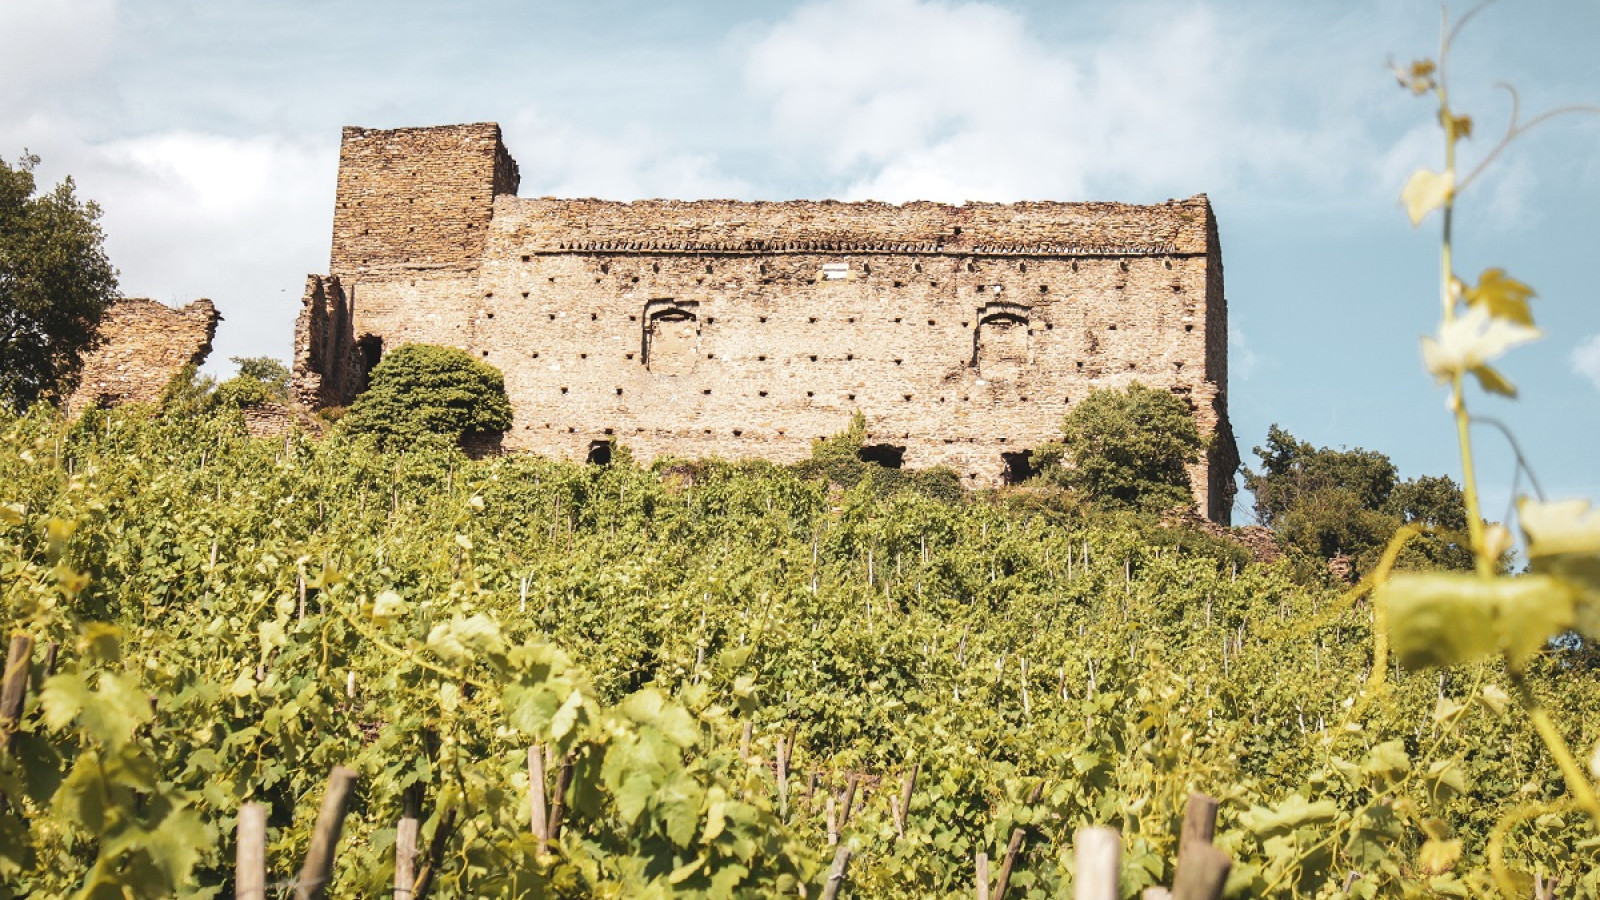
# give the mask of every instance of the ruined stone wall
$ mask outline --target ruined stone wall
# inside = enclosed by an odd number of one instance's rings
[[[354,342],[391,348],[410,341],[459,346],[503,370],[516,419],[502,446],[580,460],[609,439],[627,443],[638,456],[804,459],[814,439],[843,430],[857,409],[869,420],[869,442],[903,449],[905,466],[951,465],[970,487],[1001,484],[1017,454],[1059,437],[1063,414],[1093,389],[1139,381],[1186,398],[1212,448],[1191,473],[1199,506],[1213,520],[1227,521],[1237,456],[1226,414],[1226,316],[1215,221],[1204,196],[1147,206],[1099,203],[905,204],[814,202],[768,203],[523,199],[505,195],[509,156],[483,125],[418,138],[415,132],[345,132],[333,264],[347,294]],[[405,154],[418,146],[435,155],[406,165]],[[442,168],[454,179],[440,187],[426,174]]]
[[[336,275],[355,275],[413,266],[432,271],[474,269],[482,255],[495,194],[515,194],[519,180],[516,165],[502,144],[498,124],[477,124],[457,126],[377,130],[350,127],[343,130],[337,186],[330,272]]]
[[[348,405],[365,385],[366,368],[362,364],[353,334],[353,323],[349,302],[338,277],[310,275],[307,281],[295,327],[291,390],[296,401],[312,410]]]
[[[200,365],[209,354],[220,317],[210,299],[198,299],[177,310],[150,299],[123,298],[109,307],[98,328],[99,345],[84,358],[79,382],[67,405],[73,414],[91,407],[136,402],[154,403],[160,400],[167,384],[189,364]]]

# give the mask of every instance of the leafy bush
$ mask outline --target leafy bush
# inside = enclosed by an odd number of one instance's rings
[[[1125,390],[1103,389],[1094,391],[1065,416],[1060,453],[1052,445],[1035,452],[1041,466],[1062,484],[1082,492],[1086,498],[1106,508],[1137,509],[1158,512],[1194,503],[1186,466],[1196,461],[1202,442],[1189,407],[1176,396],[1135,382]]]
[[[1449,477],[1424,476],[1402,482],[1391,459],[1379,452],[1362,449],[1315,448],[1274,424],[1269,430],[1266,446],[1253,449],[1263,466],[1259,472],[1246,472],[1245,485],[1254,494],[1257,514],[1262,523],[1274,529],[1286,547],[1315,570],[1338,553],[1351,556],[1357,575],[1373,569],[1392,535],[1403,525],[1417,523],[1431,527],[1438,532],[1413,542],[1403,552],[1398,563],[1401,568],[1471,569],[1471,551],[1465,546],[1466,516],[1462,489]]]
[[[290,383],[292,374],[288,366],[276,358],[263,356],[261,357],[232,357],[231,361],[238,365],[238,377],[251,379],[261,384],[270,400],[281,403],[288,402],[290,395]]]
[[[502,372],[456,348],[406,343],[386,355],[371,372],[370,387],[357,398],[339,424],[348,434],[373,435],[381,447],[395,449],[408,447],[422,435],[436,435],[458,441],[468,434],[501,432],[511,427],[512,409],[506,396]]]

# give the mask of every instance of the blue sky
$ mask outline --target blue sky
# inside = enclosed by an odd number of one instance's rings
[[[98,200],[125,292],[177,303],[208,295],[225,314],[212,367],[237,354],[286,356],[304,274],[326,271],[339,128],[499,121],[522,170],[524,196],[1156,201],[1207,192],[1220,218],[1232,328],[1232,419],[1246,458],[1274,421],[1315,444],[1362,446],[1391,454],[1405,475],[1460,472],[1443,393],[1422,372],[1416,340],[1436,327],[1436,218],[1413,230],[1395,201],[1407,174],[1440,158],[1429,106],[1400,90],[1384,66],[1436,51],[1440,7],[1418,0],[1167,2],[852,0],[657,2],[232,2],[228,0],[0,0],[0,154],[40,153],[45,180],[73,174],[83,195]],[[1600,115],[1552,121],[1512,147],[1462,201],[1458,230],[1462,275],[1498,265],[1537,288],[1536,315],[1548,336],[1504,361],[1523,399],[1474,403],[1517,432],[1548,494],[1600,497],[1594,445],[1600,436],[1600,287],[1592,276],[1600,225]],[[1501,0],[1467,28],[1452,60],[1456,102],[1477,120],[1469,162],[1506,126],[1505,81],[1519,88],[1524,111],[1600,100],[1600,1]],[[1502,439],[1486,429],[1478,437],[1491,518],[1509,498],[1511,464]]]

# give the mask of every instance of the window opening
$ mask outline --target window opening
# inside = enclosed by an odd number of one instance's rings
[[[699,355],[700,326],[698,316],[698,304],[693,301],[677,301],[670,298],[648,300],[642,314],[641,355],[645,367],[653,373],[670,375],[687,374],[693,371]]]
[[[889,469],[902,469],[906,447],[883,444],[863,445],[857,452],[857,456],[862,462],[871,463]]]
[[[1008,485],[1020,484],[1031,475],[1031,450],[1013,452],[1006,452],[1001,454],[1004,467],[1002,475],[1003,482]]]
[[[612,460],[612,447],[610,441],[598,440],[590,442],[586,456],[586,463],[591,465],[608,466]]]

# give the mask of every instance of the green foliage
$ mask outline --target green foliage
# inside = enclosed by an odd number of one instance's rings
[[[1393,678],[1383,703],[1359,702],[1373,661],[1371,612],[1241,560],[1213,538],[1042,501],[1056,493],[1008,490],[953,504],[861,483],[841,492],[769,462],[580,466],[521,456],[470,462],[446,442],[386,456],[362,441],[250,441],[228,415],[148,418],[112,409],[65,424],[44,411],[0,423],[0,569],[6,576],[0,626],[60,644],[57,681],[35,684],[13,757],[0,752],[0,793],[18,802],[0,818],[0,894],[60,897],[105,874],[137,872],[136,897],[230,891],[233,815],[245,800],[269,805],[271,882],[287,883],[302,856],[329,766],[345,763],[361,773],[330,895],[372,896],[390,889],[395,825],[409,794],[421,796],[424,848],[443,829],[435,897],[790,896],[821,887],[827,796],[857,772],[862,785],[843,839],[856,849],[846,894],[903,900],[970,896],[973,852],[1002,857],[1013,826],[1026,827],[1030,849],[1015,873],[1020,897],[1070,893],[1070,840],[1080,824],[1113,824],[1125,833],[1125,898],[1172,877],[1183,797],[1196,788],[1224,798],[1218,841],[1236,861],[1236,891],[1258,897],[1333,895],[1355,869],[1372,897],[1481,886],[1488,830],[1507,809],[1561,790],[1533,735],[1493,706],[1499,663],[1469,663],[1442,688],[1454,711],[1436,720],[1441,685],[1432,672]],[[1571,741],[1600,742],[1600,674],[1575,653],[1527,660],[1528,678],[1572,715]],[[529,834],[525,748],[538,741],[574,764],[566,831],[541,855]],[[1553,824],[1519,832],[1508,852],[1514,866],[1560,875],[1584,899],[1585,858]],[[1431,826],[1462,846],[1448,873],[1421,873]],[[890,803],[912,763],[922,768],[901,839]],[[115,751],[147,785],[124,788],[89,765]],[[771,764],[780,738],[794,741],[788,792],[780,797]],[[1556,562],[1571,529],[1559,515],[1537,546]],[[116,832],[95,816],[102,794],[115,805]],[[146,837],[173,828],[188,856]],[[745,722],[753,729],[748,761],[737,752]]]
[[[217,385],[214,398],[217,405],[242,408],[260,406],[270,402],[281,402],[275,392],[273,386],[263,382],[252,376],[240,374]]]
[[[237,378],[249,379],[261,385],[267,399],[279,403],[287,403],[290,395],[290,382],[292,374],[288,366],[276,358],[264,356],[260,357],[232,357],[231,361],[238,365]],[[254,392],[255,388],[251,386],[250,391]]]
[[[793,465],[794,471],[807,480],[815,479],[846,488],[863,488],[876,496],[887,497],[904,491],[948,503],[961,502],[965,497],[959,474],[944,465],[922,470],[891,468],[863,459],[863,448],[867,434],[867,423],[863,413],[856,411],[846,429],[838,434],[813,441],[812,458]]]
[[[37,194],[33,171],[40,159],[24,155],[14,167],[0,158],[0,403],[18,410],[42,399],[60,397],[69,392],[79,368],[79,355],[92,344],[97,323],[116,297],[117,274],[105,254],[97,204],[78,200],[71,177],[48,192]]]
[[[458,440],[470,434],[502,432],[511,427],[512,411],[505,393],[503,374],[459,349],[407,343],[386,354],[370,374],[370,387],[358,397],[339,424],[346,433],[374,436],[380,446],[390,449],[410,448],[421,436],[432,435]]]
[[[1473,567],[1471,553],[1464,543],[1466,524],[1464,501],[1460,487],[1448,477],[1423,476],[1402,482],[1392,461],[1382,453],[1361,449],[1315,448],[1274,424],[1269,430],[1265,447],[1253,449],[1261,464],[1261,471],[1246,471],[1245,485],[1254,494],[1257,514],[1262,523],[1276,530],[1282,543],[1313,572],[1338,553],[1350,556],[1358,575],[1374,568],[1390,539],[1403,524],[1419,523],[1436,530],[1406,547],[1399,564],[1401,568],[1442,568],[1466,570]]]
[[[1134,382],[1125,390],[1097,389],[1070,411],[1063,422],[1063,454],[1071,466],[1060,470],[1059,480],[1103,507],[1160,512],[1193,504],[1186,466],[1196,461],[1202,443],[1189,406],[1172,394]]]
[[[181,419],[207,415],[217,407],[217,382],[213,377],[199,373],[197,366],[191,363],[185,365],[164,387],[159,407],[165,414]]]

